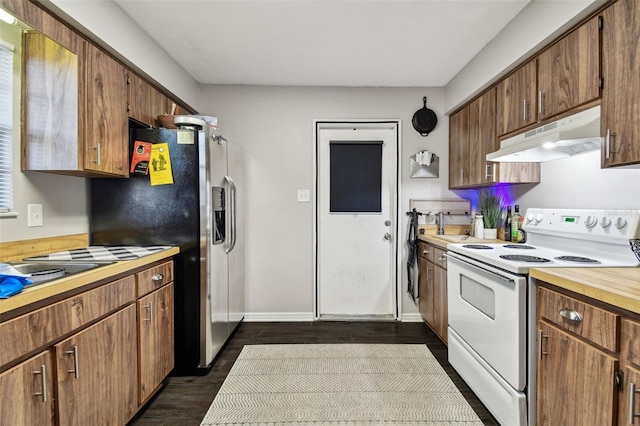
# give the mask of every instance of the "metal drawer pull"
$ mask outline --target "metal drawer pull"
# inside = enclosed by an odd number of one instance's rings
[[[583,319],[582,315],[579,313],[571,309],[567,308],[562,308],[559,312],[560,316],[571,321],[578,322],[582,321]]]
[[[74,369],[70,370],[66,370],[70,373],[74,373],[74,376],[77,380],[79,377],[79,371],[78,352],[78,348],[77,346],[73,346],[73,350],[69,351],[66,351],[66,353],[73,356],[74,358]]]
[[[632,382],[630,382],[629,397],[629,415],[628,422],[629,420],[629,425],[633,425],[634,423],[635,417],[640,417],[640,413],[636,413],[635,410],[635,397],[636,393],[640,393],[640,391],[636,390],[636,384]]]
[[[632,425],[636,417],[640,417],[640,413],[636,413],[636,394],[640,392],[636,390],[636,384],[630,381],[629,386],[629,424]]]
[[[544,338],[548,338],[548,336],[544,335],[543,330],[540,329],[539,332],[538,351],[538,358],[541,359],[542,359],[543,356],[548,354],[548,353],[543,351],[542,343],[542,339]]]
[[[429,253],[430,252],[426,249],[424,249],[422,253],[425,255],[428,255]]]
[[[438,259],[441,262],[445,262],[447,260],[447,256],[445,252],[444,254],[440,255]]]
[[[41,365],[40,371],[33,371],[33,374],[41,374],[42,390],[42,392],[35,392],[34,395],[37,396],[42,396],[42,400],[43,402],[47,402],[47,389],[46,382],[47,384],[46,373],[46,365],[42,364],[44,365]]]
[[[164,279],[164,275],[160,273],[156,274],[155,273],[152,277],[152,281],[160,281]]]
[[[153,324],[153,302],[149,302],[148,304],[144,306],[144,308],[149,310],[149,317],[142,320],[147,321],[151,324]]]

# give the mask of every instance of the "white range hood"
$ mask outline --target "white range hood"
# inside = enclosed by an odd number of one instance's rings
[[[600,105],[506,139],[501,141],[499,150],[486,155],[486,160],[494,162],[541,162],[554,160],[600,149],[602,140],[600,136]]]

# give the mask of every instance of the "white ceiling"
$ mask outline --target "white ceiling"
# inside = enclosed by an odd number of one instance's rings
[[[198,82],[205,84],[298,85],[322,86],[443,87],[532,0],[169,0],[113,0]]]

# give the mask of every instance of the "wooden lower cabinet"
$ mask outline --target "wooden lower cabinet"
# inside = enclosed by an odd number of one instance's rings
[[[419,310],[423,319],[445,344],[447,342],[448,313],[446,259],[445,251],[437,247],[423,242],[419,247]]]
[[[19,364],[11,369],[0,374],[0,399],[2,406],[0,413],[0,425],[53,425],[53,400],[54,396],[52,384],[53,371],[50,351],[45,351],[40,354]]]
[[[618,360],[612,356],[553,326],[539,320],[538,325],[539,335],[543,338],[538,342],[542,356],[538,359],[537,378],[537,426],[567,425],[602,426],[615,424],[616,390],[614,381],[615,375],[618,370]]]
[[[174,309],[173,282],[141,298],[137,302],[138,326],[139,394],[139,403],[143,404],[157,390],[161,383],[174,367]]]
[[[137,364],[133,362],[137,357],[136,330],[136,312],[135,305],[130,305],[122,309],[54,346],[58,393],[58,423],[62,425],[125,425],[138,410],[137,383]]]

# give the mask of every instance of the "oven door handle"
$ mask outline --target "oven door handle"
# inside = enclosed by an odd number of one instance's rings
[[[502,281],[506,283],[511,283],[509,282],[515,283],[515,280],[492,271],[487,269],[482,268],[472,263],[466,261],[448,252],[448,259],[452,259],[465,264],[472,268],[479,273],[486,274],[484,275],[489,275]]]

